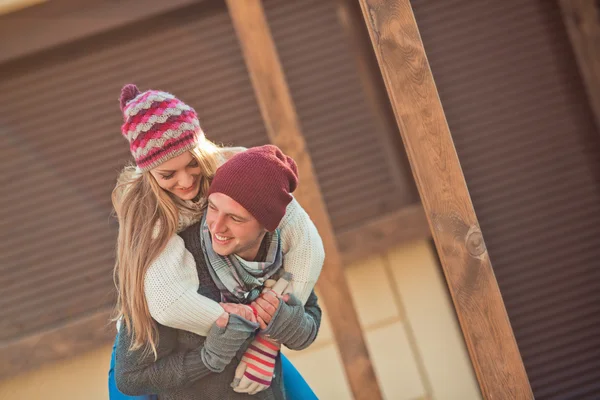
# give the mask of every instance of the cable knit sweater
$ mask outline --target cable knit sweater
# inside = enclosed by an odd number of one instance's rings
[[[199,283],[194,260],[190,252],[186,250],[183,241],[179,235],[173,235],[164,250],[150,266],[145,276],[145,294],[151,316],[162,325],[195,333],[205,337],[213,324],[224,311],[218,303],[197,293]],[[284,257],[283,264],[284,269],[292,274],[291,291],[301,303],[305,304],[319,276],[325,257],[322,241],[315,226],[308,215],[294,198],[286,209],[286,213],[279,226],[281,232],[282,248]],[[199,216],[193,216],[187,211],[180,220],[180,231],[196,222]]]

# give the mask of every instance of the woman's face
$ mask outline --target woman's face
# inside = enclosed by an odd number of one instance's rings
[[[192,200],[198,193],[200,188],[201,168],[197,161],[189,151],[167,161],[151,170],[150,172],[156,180],[161,188],[175,195],[183,200]]]

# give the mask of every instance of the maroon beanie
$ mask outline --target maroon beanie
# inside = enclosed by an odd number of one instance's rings
[[[220,167],[216,172],[208,192],[209,197],[211,193],[222,193],[230,197],[241,205],[251,214],[269,231],[274,231],[285,214],[287,205],[292,201],[291,193],[296,189],[298,182],[298,176],[296,163],[291,157],[287,156],[277,147],[272,144],[258,147],[251,148],[234,156]]]

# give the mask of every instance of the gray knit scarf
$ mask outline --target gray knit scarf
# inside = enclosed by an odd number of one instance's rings
[[[225,257],[218,254],[213,250],[211,236],[206,221],[206,213],[204,213],[200,227],[200,237],[202,249],[204,253],[208,268],[212,278],[221,293],[222,300],[225,302],[248,303],[254,300],[261,292],[264,282],[273,276],[281,269],[283,257],[279,229],[267,234],[269,245],[265,262],[247,261],[235,255]]]

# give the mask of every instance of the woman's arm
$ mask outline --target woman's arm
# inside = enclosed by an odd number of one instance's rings
[[[125,327],[120,330],[116,355],[115,376],[118,389],[122,392],[129,395],[158,394],[175,390],[188,386],[212,373],[219,373],[229,364],[239,349],[256,329],[257,325],[234,315],[230,315],[226,327],[212,326],[203,344],[194,349],[176,351],[178,331],[158,324],[159,337],[156,361],[152,352],[148,352],[143,349],[130,351],[131,338]]]
[[[198,293],[199,281],[195,261],[192,255],[185,247],[183,239],[175,234],[169,241],[162,253],[153,261],[146,274],[144,282],[145,294],[151,316],[162,325],[195,333],[201,336],[206,336],[217,319],[223,314],[224,310],[218,303]]]
[[[291,291],[302,304],[306,303],[316,283],[322,268],[325,256],[322,240],[314,224],[309,216],[294,198],[291,203],[287,206],[286,213],[279,226],[282,241],[284,269],[292,274],[291,285]]]

